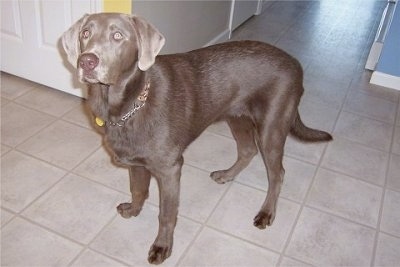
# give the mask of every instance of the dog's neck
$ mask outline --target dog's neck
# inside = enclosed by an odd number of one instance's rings
[[[131,74],[124,77],[117,83],[112,85],[96,84],[89,85],[88,103],[95,116],[105,121],[119,121],[121,118],[132,110],[133,106],[139,102],[143,102],[143,96],[149,88],[149,81],[145,72],[143,72],[136,68]]]

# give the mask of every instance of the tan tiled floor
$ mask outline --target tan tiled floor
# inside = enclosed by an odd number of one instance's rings
[[[252,219],[261,205],[266,193],[267,183],[265,171],[259,156],[231,184],[217,185],[208,176],[210,171],[228,167],[236,157],[235,144],[226,126],[222,124],[210,127],[185,153],[186,163],[183,171],[180,215],[176,231],[173,255],[165,262],[165,266],[256,266],[341,265],[358,266],[379,265],[394,266],[400,263],[400,123],[399,92],[368,84],[370,73],[363,68],[385,2],[349,0],[339,1],[287,1],[275,2],[261,15],[250,20],[234,33],[234,39],[255,39],[270,42],[288,51],[300,59],[304,67],[306,91],[301,103],[300,112],[307,125],[331,131],[336,139],[331,144],[302,144],[289,138],[286,145],[284,162],[286,175],[274,225],[263,232],[252,226]],[[80,99],[3,73],[1,77],[1,266],[146,266],[147,251],[157,232],[158,196],[156,183],[151,183],[151,195],[139,217],[127,220],[118,216],[115,208],[119,202],[129,200],[128,175],[126,170],[113,166],[108,155],[101,146],[101,138],[91,128]]]

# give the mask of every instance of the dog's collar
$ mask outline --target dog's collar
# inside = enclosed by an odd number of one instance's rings
[[[111,121],[105,121],[99,117],[95,117],[95,122],[97,126],[103,127],[108,125],[110,126],[114,126],[123,127],[128,119],[129,119],[140,109],[144,106],[148,96],[150,84],[149,80],[140,94],[137,98],[138,102],[135,102],[132,109],[124,115],[122,117],[119,121],[115,122]]]

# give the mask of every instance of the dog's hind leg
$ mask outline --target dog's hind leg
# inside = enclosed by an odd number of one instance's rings
[[[296,98],[288,96],[284,94],[280,94],[270,101],[271,104],[264,107],[259,106],[260,110],[258,118],[255,119],[257,132],[256,136],[256,140],[266,168],[268,177],[268,190],[266,198],[258,214],[254,219],[254,226],[263,229],[272,224],[275,218],[277,201],[280,193],[285,171],[282,164],[285,142],[290,129],[294,114],[297,107]],[[278,104],[283,101],[285,101],[286,105]]]
[[[254,226],[263,229],[272,224],[274,220],[276,212],[276,207],[282,184],[285,171],[284,170],[282,163],[284,151],[284,145],[286,136],[282,136],[272,129],[262,137],[261,136],[259,142],[260,152],[263,158],[267,170],[268,180],[268,190],[266,198],[258,214],[254,219]]]
[[[116,208],[123,218],[129,218],[133,216],[137,216],[140,212],[146,199],[148,198],[149,194],[149,186],[151,177],[151,173],[144,167],[137,166],[133,166],[129,168],[130,182],[130,189],[132,196],[132,203],[122,203]]]
[[[226,170],[215,171],[210,174],[211,178],[218,183],[222,184],[233,180],[238,173],[248,166],[253,157],[257,154],[257,147],[255,143],[254,131],[254,127],[253,123],[250,118],[241,116],[243,117],[232,117],[227,120],[228,124],[235,139],[237,144],[237,151],[238,155],[237,160],[232,167]]]

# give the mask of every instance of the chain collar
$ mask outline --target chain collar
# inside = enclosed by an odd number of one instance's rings
[[[96,117],[95,120],[96,125],[102,127],[107,125],[111,126],[115,126],[122,127],[125,125],[126,121],[130,119],[136,112],[144,106],[148,96],[150,84],[150,81],[148,81],[145,86],[141,93],[137,98],[138,102],[140,103],[135,102],[132,109],[124,115],[123,115],[121,119],[116,122],[110,121],[105,121],[100,118]]]

